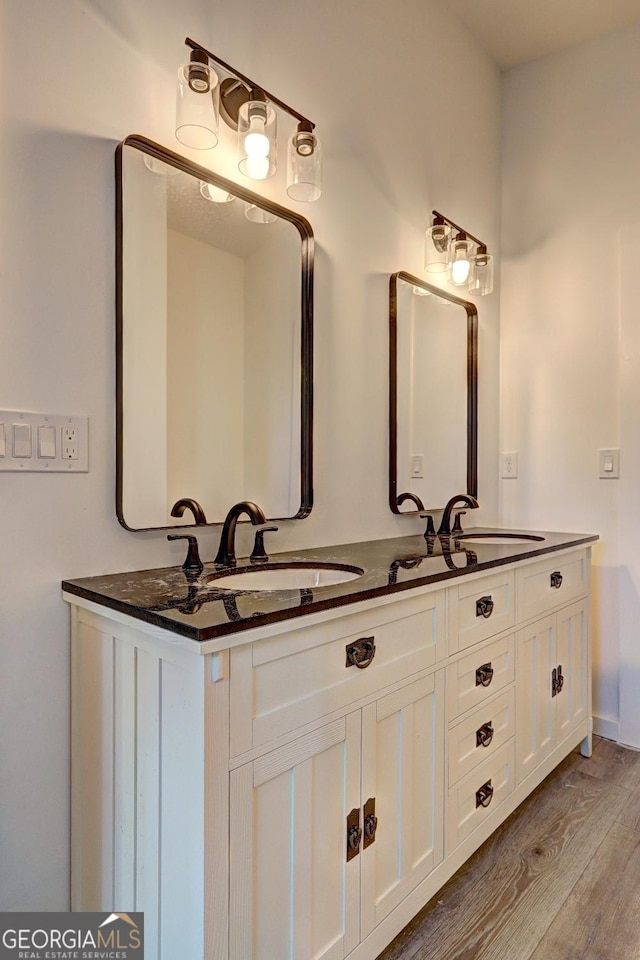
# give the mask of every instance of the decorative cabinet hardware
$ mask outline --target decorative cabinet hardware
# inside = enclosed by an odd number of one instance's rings
[[[563,580],[562,573],[559,571],[555,571],[550,574],[550,584],[551,588],[558,589],[561,587]]]
[[[378,823],[378,819],[375,814],[375,798],[369,798],[365,804],[363,810],[363,850],[375,842],[376,831]]]
[[[489,662],[476,669],[476,678],[475,685],[478,686],[488,687],[492,681],[494,673],[491,662]]]
[[[488,747],[493,739],[494,731],[491,720],[479,728],[476,732],[476,747],[482,746],[483,747]]]
[[[562,665],[560,665],[552,670],[552,697],[553,697],[562,692],[565,678],[562,672]]]
[[[476,618],[481,616],[487,619],[491,616],[494,608],[494,603],[491,596],[480,597],[476,602]]]
[[[370,665],[374,658],[376,650],[375,643],[375,636],[361,638],[353,643],[347,644],[346,649],[346,668],[354,665],[360,669],[364,669]]]
[[[359,854],[362,837],[362,830],[360,826],[360,812],[359,808],[355,808],[347,815],[347,827],[346,860],[348,862]]]
[[[485,808],[489,806],[493,797],[494,789],[490,779],[476,791],[476,808],[481,806]]]

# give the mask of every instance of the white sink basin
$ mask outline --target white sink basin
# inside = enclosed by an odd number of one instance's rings
[[[210,579],[209,584],[219,589],[250,591],[272,591],[298,589],[306,589],[333,585],[354,580],[363,574],[363,569],[354,566],[318,563],[314,564],[299,563],[290,565],[272,565],[261,567],[252,567],[229,574],[218,575]]]
[[[464,534],[455,537],[456,540],[463,541],[471,541],[476,544],[505,545],[516,545],[544,541],[544,537],[535,535],[500,533],[484,533],[482,534]]]

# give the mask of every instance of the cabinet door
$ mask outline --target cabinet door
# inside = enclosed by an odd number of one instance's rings
[[[517,722],[517,758],[518,782],[520,782],[552,752],[555,742],[555,699],[552,695],[552,669],[557,666],[555,659],[555,618],[550,616],[532,624],[518,633],[517,642],[517,704],[516,708]]]
[[[563,679],[562,688],[555,699],[556,719],[556,736],[559,743],[572,729],[587,717],[589,709],[589,691],[588,687],[589,665],[587,606],[586,601],[582,601],[557,612],[557,640],[556,667],[560,667]]]
[[[346,817],[353,808],[360,808],[361,713],[356,711],[230,772],[230,960],[342,960],[359,942],[360,856],[346,862]]]
[[[443,810],[444,794],[444,670],[412,683],[363,708],[362,802],[364,810],[368,801],[375,798],[375,814],[378,819],[374,842],[367,845],[365,836],[361,855],[362,887],[362,938],[366,937],[442,859],[444,838]]]

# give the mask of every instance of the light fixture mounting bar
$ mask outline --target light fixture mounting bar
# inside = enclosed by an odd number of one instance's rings
[[[486,252],[487,245],[469,232],[469,231],[457,224],[449,218],[434,209],[432,215],[441,219],[447,223],[450,226],[459,232],[463,233],[470,239],[480,248],[483,248]]]
[[[249,90],[258,88],[263,91],[267,99],[300,122],[304,122],[310,125],[311,129],[315,129],[315,124],[283,101],[273,95],[262,86],[241,73],[200,44],[189,38],[185,38],[185,44],[193,50],[200,50],[212,61],[217,64],[247,87]]]

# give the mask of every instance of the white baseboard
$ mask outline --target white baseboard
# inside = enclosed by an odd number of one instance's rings
[[[593,715],[593,734],[615,742],[620,742],[620,725],[618,721],[608,718]]]

